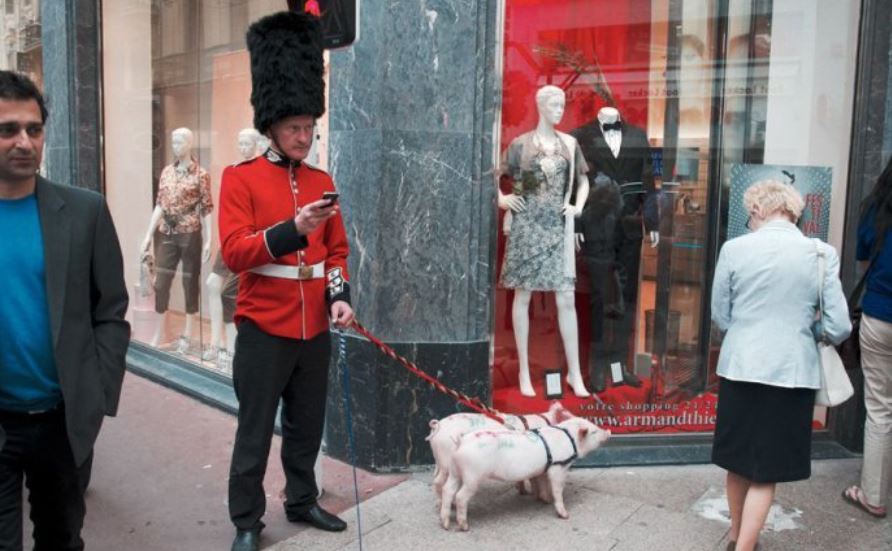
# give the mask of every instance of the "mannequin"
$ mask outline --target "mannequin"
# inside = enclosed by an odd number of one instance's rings
[[[659,223],[650,149],[644,131],[625,123],[616,107],[604,107],[598,111],[597,119],[577,129],[573,134],[578,140],[595,179],[589,201],[577,225],[577,246],[586,262],[591,280],[591,332],[589,362],[590,379],[594,392],[606,390],[606,379],[614,364],[620,364],[623,382],[632,386],[641,386],[640,380],[628,370],[630,345],[635,331],[635,320],[638,308],[638,278],[642,243],[646,231],[652,248],[659,243]]]
[[[577,319],[575,309],[575,257],[573,249],[573,221],[581,212],[589,191],[586,162],[575,138],[554,129],[563,116],[566,95],[560,88],[548,85],[537,90],[536,98],[539,120],[536,128],[512,141],[505,153],[502,170],[513,178],[513,191],[510,195],[498,191],[498,207],[510,211],[505,215],[508,238],[501,278],[501,286],[515,290],[512,318],[519,363],[519,386],[522,396],[536,396],[530,377],[528,350],[530,298],[533,291],[554,291],[558,310],[558,322],[568,366],[567,382],[578,397],[589,397],[582,378],[579,359]]]
[[[212,270],[206,281],[206,287],[208,292],[211,336],[209,344],[202,355],[202,359],[210,361],[216,360],[219,368],[228,368],[234,351],[236,328],[233,320],[238,284],[238,275],[232,273],[223,262],[222,256],[218,250]],[[237,143],[242,162],[253,159],[260,153],[258,146],[260,135],[255,128],[246,128],[239,131]]]
[[[211,226],[213,206],[210,191],[210,179],[208,173],[199,165],[192,155],[193,133],[187,128],[176,128],[171,134],[171,147],[175,162],[162,169],[156,202],[141,248],[141,253],[147,252],[153,244],[156,269],[155,292],[156,329],[151,342],[152,347],[160,345],[165,337],[166,321],[172,281],[178,265],[182,260],[183,270],[182,276],[186,307],[185,327],[176,344],[177,353],[185,353],[190,345],[199,310],[199,280],[201,264],[207,261],[210,255]]]

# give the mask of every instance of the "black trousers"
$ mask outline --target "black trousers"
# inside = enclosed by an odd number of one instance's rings
[[[155,293],[155,309],[157,313],[163,313],[167,311],[169,305],[171,285],[177,269],[178,264],[182,261],[182,282],[184,291],[186,314],[196,314],[199,309],[199,294],[202,247],[201,231],[188,233],[167,235],[156,231],[154,238],[154,250],[156,273],[154,289]]]
[[[590,311],[590,375],[592,382],[598,377],[606,377],[611,363],[616,361],[625,362],[624,353],[628,340],[625,319],[629,314],[625,300],[620,266],[613,260],[584,257],[591,284],[589,301]]]
[[[34,528],[34,551],[82,550],[85,546],[80,536],[85,514],[84,490],[91,463],[90,459],[80,466],[75,465],[65,428],[64,409],[58,409],[51,412],[35,415],[5,412],[0,412],[0,424],[5,432],[5,442],[0,450],[0,551],[21,551],[23,547],[23,521],[22,488],[23,480],[28,489],[31,509],[30,515]]]
[[[584,257],[591,281],[590,308],[591,325],[589,367],[591,381],[602,380],[609,377],[611,363],[620,362],[625,370],[630,370],[629,357],[630,345],[635,333],[635,324],[638,305],[638,283],[642,239],[634,235],[629,237],[621,236],[613,259],[606,255]]]
[[[267,334],[247,319],[239,324],[233,361],[233,384],[239,402],[238,423],[230,470],[229,487],[229,508],[231,520],[236,527],[243,530],[259,529],[264,526],[261,520],[266,508],[266,498],[263,483],[273,434],[276,411],[281,397],[282,403],[281,423],[282,429],[281,459],[286,479],[285,515],[292,519],[312,507],[319,493],[315,480],[314,466],[322,441],[330,355],[330,334],[326,332],[306,341],[279,337]]]

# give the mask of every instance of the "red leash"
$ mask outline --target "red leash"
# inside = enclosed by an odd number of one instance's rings
[[[355,331],[366,338],[384,354],[397,361],[412,373],[423,379],[436,389],[448,395],[459,402],[476,411],[504,425],[505,423],[502,413],[488,406],[478,399],[467,396],[446,386],[436,378],[426,373],[416,366],[416,364],[398,354],[390,347],[374,336],[358,321],[354,320],[351,326]]]

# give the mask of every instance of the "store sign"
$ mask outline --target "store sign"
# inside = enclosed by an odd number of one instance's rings
[[[321,18],[323,30],[323,47],[327,49],[335,49],[349,46],[359,39],[359,10],[360,0],[289,0],[289,9],[315,15]]]
[[[728,240],[747,233],[746,224],[748,215],[743,203],[743,197],[746,190],[755,183],[764,180],[776,180],[793,186],[803,197],[805,205],[799,224],[801,231],[808,237],[816,237],[826,241],[828,237],[832,183],[832,167],[775,165],[735,164],[731,168],[731,185],[729,203]]]

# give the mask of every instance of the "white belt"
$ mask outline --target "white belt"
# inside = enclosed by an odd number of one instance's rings
[[[305,280],[321,278],[325,277],[325,268],[324,261],[313,265],[304,265],[300,266],[294,265],[284,265],[271,263],[252,268],[249,271],[263,276],[297,280]]]

